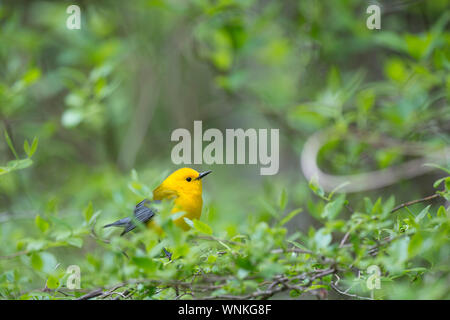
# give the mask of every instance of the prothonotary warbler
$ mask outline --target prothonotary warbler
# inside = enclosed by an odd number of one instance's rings
[[[178,212],[184,212],[186,213],[174,220],[175,224],[184,230],[188,230],[190,228],[183,218],[196,219],[200,219],[202,208],[202,179],[212,171],[199,172],[190,168],[181,168],[171,174],[157,187],[153,190],[153,200],[174,199],[174,204],[171,213],[174,214]],[[104,226],[104,228],[109,227],[125,227],[121,235],[123,235],[136,228],[134,220],[138,221],[161,232],[160,228],[153,223],[152,218],[156,214],[156,210],[148,207],[144,204],[152,202],[149,199],[145,199],[137,204],[134,210],[134,219],[129,217],[121,219],[113,223]]]

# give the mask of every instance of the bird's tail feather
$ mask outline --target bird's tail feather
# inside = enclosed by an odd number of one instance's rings
[[[126,226],[130,224],[131,220],[128,216],[127,218],[124,218],[107,225],[103,226],[103,228],[112,227],[121,227]]]

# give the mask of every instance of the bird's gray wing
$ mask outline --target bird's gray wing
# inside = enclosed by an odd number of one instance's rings
[[[157,211],[144,205],[147,203],[151,204],[151,201],[147,199],[144,199],[135,206],[134,213],[134,220],[135,220],[141,223],[145,224],[152,219],[156,212]],[[121,234],[122,235],[126,234],[127,233],[136,228],[136,226],[133,222],[133,219],[130,219],[129,223],[125,226],[125,228]]]
[[[104,226],[104,228],[109,227],[125,227],[121,235],[121,236],[127,233],[136,228],[135,221],[145,224],[153,218],[157,211],[156,209],[145,206],[145,204],[152,202],[148,199],[144,199],[144,200],[140,202],[135,206],[134,213],[134,217],[130,218],[131,217],[124,218],[110,224]]]

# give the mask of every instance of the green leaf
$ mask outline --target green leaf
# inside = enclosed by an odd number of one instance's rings
[[[24,150],[28,156],[29,157],[30,157],[29,155],[31,147],[30,146],[28,142],[29,141],[25,139],[24,144]]]
[[[371,212],[371,214],[376,215],[374,214],[378,214],[382,212],[382,199],[380,198],[379,197],[373,206]]]
[[[36,226],[44,233],[48,230],[50,226],[49,222],[48,222],[44,219],[38,214],[37,216],[36,214],[35,222]]]
[[[213,232],[210,226],[205,223],[204,223],[199,220],[195,219],[194,221],[193,219],[193,224],[194,228],[198,231],[206,234],[211,235]]]
[[[336,192],[350,184],[350,182],[348,181],[346,181],[340,184],[332,190],[328,196],[329,199],[331,200]]]
[[[309,188],[317,195],[323,199],[328,200],[325,195],[325,193],[321,186],[318,184],[317,179],[313,177],[310,181],[309,184]]]
[[[342,209],[345,203],[345,194],[340,194],[335,200],[328,203],[325,206],[321,216],[323,218],[327,218],[328,220],[332,220],[336,218],[338,216]]]
[[[430,207],[432,206],[430,205],[429,205],[423,209],[415,218],[415,220],[417,223],[422,219],[423,219],[428,212]]]
[[[185,223],[189,225],[191,228],[194,228],[194,225],[193,221],[186,217],[182,218],[184,219]]]
[[[308,288],[305,291],[305,292],[314,290],[322,288],[328,288],[328,286],[326,285],[315,284],[317,285],[312,285]]]
[[[299,243],[295,241],[288,240],[288,242],[292,244],[293,245],[298,248],[306,251],[311,251],[308,248]]]
[[[420,250],[423,242],[423,238],[420,233],[416,233],[411,239],[409,243],[408,250],[408,254],[410,258],[420,253]]]
[[[51,274],[47,280],[46,284],[47,288],[52,289],[57,289],[60,285],[59,279],[56,277],[52,275]]]
[[[316,244],[318,248],[326,248],[331,242],[332,238],[331,234],[327,233],[324,232],[326,231],[322,228],[323,229],[318,230],[315,235],[314,238]]]
[[[278,225],[281,226],[282,226],[288,222],[294,217],[298,214],[302,212],[304,210],[301,208],[299,208],[292,211],[288,214],[280,221]]]
[[[434,182],[433,187],[436,188],[443,182],[447,180],[450,180],[450,177],[442,177],[444,178],[439,179]]]
[[[437,212],[437,217],[446,217],[447,213],[446,215],[446,210],[444,206],[440,206]]]
[[[33,269],[40,271],[42,269],[43,265],[43,261],[39,253],[33,253],[31,256],[31,265]]]
[[[16,158],[17,159],[19,159],[19,157],[13,145],[11,138],[10,138],[8,133],[5,129],[4,134],[5,138],[8,145],[10,149]]]
[[[0,167],[0,175],[4,174],[9,173],[10,170],[8,168],[4,167]]]
[[[365,212],[367,213],[371,213],[372,212],[373,204],[370,198],[366,197],[364,197]]]
[[[32,165],[33,163],[33,162],[30,158],[26,158],[26,159],[13,160],[8,162],[7,165],[10,171],[24,169]]]
[[[30,159],[33,156],[37,149],[38,145],[38,138],[36,137],[34,137],[31,147],[29,145],[27,140],[25,140],[24,145],[24,149]]]
[[[284,210],[287,204],[288,198],[287,194],[286,189],[283,188],[282,192],[281,192],[279,204],[281,210]]]
[[[93,202],[89,202],[88,206],[83,210],[83,215],[85,219],[85,221],[89,223],[93,215],[94,211],[92,203]]]
[[[381,217],[384,218],[385,218],[390,215],[391,210],[394,208],[395,204],[395,198],[392,194],[387,201],[384,204],[382,208],[382,212]]]
[[[212,264],[213,262],[214,264],[217,259],[217,255],[209,255],[207,259],[207,262],[211,264]]]
[[[40,250],[46,246],[47,245],[47,241],[43,240],[34,240],[30,242],[29,242],[26,249],[28,251],[36,251]]]
[[[97,218],[101,213],[102,211],[100,210],[98,211],[96,211],[92,216],[88,222],[89,226],[90,225],[95,222]]]
[[[154,260],[150,258],[146,257],[133,257],[131,260],[135,265],[148,271],[155,270],[157,266]]]
[[[81,238],[73,237],[74,238],[69,238],[66,240],[68,244],[69,244],[78,248],[81,248],[83,244],[83,240]]]
[[[294,289],[293,289],[289,292],[289,296],[293,298],[300,296],[302,292],[298,290]]]
[[[37,68],[33,68],[29,70],[28,70],[22,79],[27,85],[31,84],[36,81],[41,77],[41,70]]]

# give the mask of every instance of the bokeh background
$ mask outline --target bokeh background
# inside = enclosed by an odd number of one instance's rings
[[[24,249],[20,239],[39,237],[43,229],[36,228],[36,216],[44,217],[56,213],[60,222],[72,226],[82,224],[84,210],[91,202],[95,212],[100,209],[99,224],[129,215],[135,205],[177,167],[171,161],[170,154],[175,143],[170,141],[172,131],[179,128],[193,129],[193,120],[203,120],[203,130],[210,128],[276,128],[280,130],[280,170],[276,176],[261,176],[256,165],[196,165],[197,170],[214,170],[204,181],[204,219],[218,234],[237,233],[243,221],[271,220],[276,213],[271,204],[284,192],[289,196],[288,208],[304,207],[304,212],[288,223],[288,230],[305,230],[320,223],[313,216],[319,209],[300,166],[300,155],[305,142],[315,131],[330,130],[330,139],[319,152],[318,163],[324,171],[338,175],[348,175],[386,168],[418,157],[405,152],[404,145],[420,145],[423,154],[447,147],[450,141],[450,75],[449,1],[319,1],[195,0],[83,1],[75,1],[81,8],[81,30],[66,29],[67,8],[73,1],[0,1],[0,166],[0,231],[0,255],[10,255]],[[388,187],[347,195],[357,210],[362,198],[395,195],[397,203],[433,194],[433,182],[444,175],[442,171],[434,171],[411,179],[401,179]],[[75,263],[87,254],[109,257],[95,242],[86,241],[80,246],[58,248],[42,257],[44,266],[48,262]],[[42,276],[28,270],[27,261],[19,259],[0,260],[0,274],[16,269],[24,272],[23,289],[43,286]],[[23,145],[37,137],[38,143],[31,163],[20,163],[26,168],[8,173],[7,162],[16,159],[3,132],[8,135],[19,159],[27,158]],[[366,26],[368,4],[378,4],[382,9],[381,30],[369,30]]]

